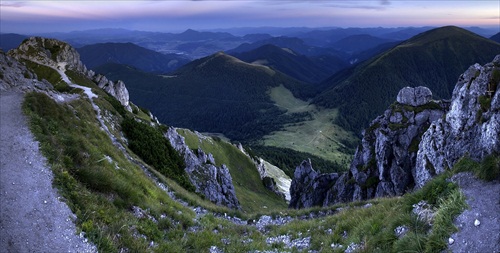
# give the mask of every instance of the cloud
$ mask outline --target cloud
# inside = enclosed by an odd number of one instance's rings
[[[386,6],[391,4],[389,0],[381,0],[380,3],[382,5],[386,5]]]
[[[15,1],[17,2],[6,2],[0,3],[0,6],[5,7],[11,7],[18,8],[26,6],[26,3],[24,2],[19,2]]]

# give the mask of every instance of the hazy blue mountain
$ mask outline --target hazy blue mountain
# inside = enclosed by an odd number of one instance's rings
[[[396,40],[400,40],[400,41],[409,39],[414,36],[421,33],[436,28],[434,27],[408,27],[395,31],[388,32],[380,35],[380,37],[385,38]]]
[[[367,34],[360,34],[358,35],[352,35],[342,39],[333,43],[328,46],[337,50],[345,52],[352,53],[352,54],[362,52],[376,47],[383,44],[393,42],[393,40],[385,39],[377,37]]]
[[[496,34],[491,37],[490,38],[490,39],[499,43],[500,43],[500,32]]]
[[[29,37],[30,36],[25,35],[10,33],[3,33],[1,34],[0,35],[0,48],[5,52],[6,52],[11,49],[16,48],[20,45],[23,40]]]
[[[167,73],[172,71],[189,62],[187,58],[181,55],[173,54],[162,54],[136,45],[132,43],[100,43],[82,47],[77,49],[81,57],[82,62],[88,67],[92,69],[101,65],[108,63],[118,63],[133,66],[144,71],[160,73]]]
[[[298,53],[308,56],[314,56],[323,55],[327,54],[336,56],[342,59],[348,59],[348,54],[329,48],[326,48],[308,45],[302,39],[294,37],[288,37],[282,36],[280,37],[274,37],[269,39],[263,40],[258,41],[253,43],[244,43],[237,47],[233,49],[227,51],[229,54],[240,53],[253,50],[258,48],[264,45],[271,44],[283,48],[288,48]]]
[[[265,33],[255,33],[253,34],[247,34],[242,37],[243,39],[244,40],[250,42],[250,43],[258,41],[263,40],[269,39],[273,37],[272,35]]]

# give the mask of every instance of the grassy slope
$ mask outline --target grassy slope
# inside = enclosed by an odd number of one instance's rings
[[[310,153],[331,161],[335,161],[347,169],[354,151],[348,148],[344,143],[354,143],[358,140],[355,135],[346,131],[337,125],[333,124],[333,122],[337,116],[338,111],[334,109],[318,109],[318,107],[302,100],[295,98],[289,90],[282,86],[279,86],[270,90],[270,96],[277,106],[288,111],[286,113],[293,113],[308,112],[312,114],[312,119],[307,121],[287,125],[283,130],[272,132],[271,134],[264,136],[263,140],[264,145],[293,149],[298,151]]]
[[[185,137],[186,144],[192,149],[201,148],[204,152],[213,154],[217,166],[224,164],[228,167],[232,177],[237,197],[242,207],[242,211],[248,213],[254,213],[266,211],[265,209],[274,211],[287,207],[285,201],[272,192],[266,189],[263,184],[253,162],[244,154],[234,146],[229,143],[216,138],[208,137],[203,139],[191,131],[186,129],[178,129],[178,133]]]

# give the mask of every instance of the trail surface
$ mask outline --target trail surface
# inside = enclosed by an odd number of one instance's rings
[[[27,121],[21,110],[21,105],[24,93],[13,91],[0,92],[0,224],[0,252],[96,252],[96,248],[92,245],[82,236],[76,234],[77,230],[73,222],[75,217],[66,204],[62,202],[56,190],[52,186],[53,175],[51,169],[47,166],[45,158],[41,155],[38,145],[30,131],[27,125]]]
[[[490,253],[500,253],[500,183],[498,180],[491,182],[485,182],[477,179],[470,173],[460,173],[452,177],[452,180],[459,185],[466,197],[469,208],[456,218],[455,224],[460,231],[450,237],[455,241],[448,247],[452,252],[459,253],[473,252]]]

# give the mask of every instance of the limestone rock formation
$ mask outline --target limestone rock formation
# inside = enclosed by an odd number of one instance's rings
[[[328,174],[319,174],[313,170],[306,160],[296,169],[290,192],[292,200],[289,205],[296,208],[367,199],[376,197],[402,195],[409,190],[420,187],[434,176],[453,166],[458,159],[467,154],[473,159],[480,160],[487,155],[500,152],[500,58],[499,54],[492,62],[483,66],[477,64],[469,68],[459,79],[453,93],[451,101],[433,101],[431,91],[424,87],[404,88],[399,92],[396,103],[374,120],[364,132],[362,142],[355,154],[349,171],[339,176]]]
[[[397,96],[397,102],[401,104],[404,104],[412,106],[419,106],[424,105],[430,102],[432,98],[432,94],[431,90],[426,87],[422,86],[421,86],[413,88],[414,87],[406,87],[400,90]]]
[[[294,208],[301,208],[322,205],[328,191],[338,178],[339,177],[337,173],[318,174],[312,167],[311,161],[307,160],[302,162],[296,169],[294,173],[294,177],[290,189],[291,201],[290,199],[289,207]]]
[[[186,166],[186,171],[192,184],[195,186],[197,192],[201,193],[210,201],[218,205],[223,205],[233,209],[240,209],[240,205],[235,192],[234,186],[232,182],[232,178],[227,167],[223,165],[219,167],[215,166],[215,161],[212,154],[207,154],[201,149],[194,151],[189,148],[186,144],[183,136],[179,135],[174,127],[170,127],[165,135],[172,145],[184,158]]]
[[[12,89],[29,89],[36,88],[40,89],[45,90],[53,88],[51,84],[45,80],[41,81],[37,81],[36,75],[29,70],[22,64],[15,59],[7,55],[2,51],[0,49],[0,65],[3,66],[0,70],[0,91]]]
[[[312,168],[308,168],[307,163],[303,163],[296,169],[291,189],[292,199],[290,206],[297,208],[318,205],[327,205],[333,203],[368,199],[376,197],[400,195],[415,186],[412,170],[415,166],[418,148],[421,137],[433,121],[435,121],[443,116],[448,104],[442,101],[431,101],[432,94],[427,88],[418,87],[416,88],[404,88],[398,95],[398,102],[394,104],[380,116],[376,118],[364,132],[362,142],[355,154],[349,172],[342,175],[324,174],[319,175]],[[417,103],[420,106],[412,106]],[[428,102],[423,104],[423,100]]]
[[[122,81],[113,82],[101,75],[97,75],[92,71],[87,69],[84,64],[80,61],[80,56],[76,50],[68,44],[59,40],[36,37],[32,37],[22,42],[18,48],[9,51],[9,55],[19,60],[23,59],[47,66],[60,71],[72,70],[79,73],[82,73],[92,80],[101,88],[117,99],[127,110],[132,111],[129,101],[129,94],[127,89]]]
[[[497,55],[492,62],[482,66],[478,64],[473,65],[459,78],[452,95],[451,107],[445,118],[440,119],[432,124],[427,132],[423,135],[417,156],[417,162],[414,172],[417,186],[420,187],[435,175],[443,172],[454,165],[458,159],[465,155],[479,161],[487,155],[500,152],[500,55]]]

